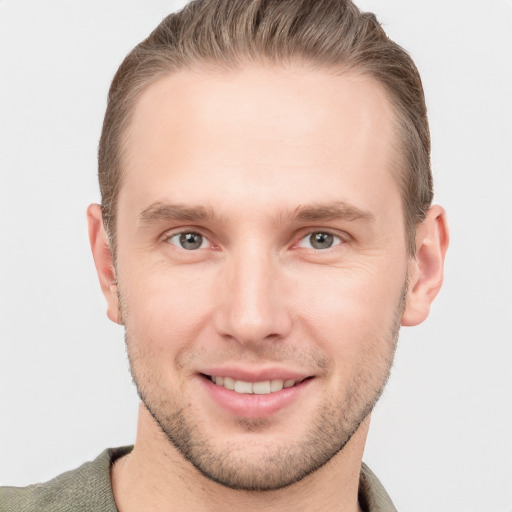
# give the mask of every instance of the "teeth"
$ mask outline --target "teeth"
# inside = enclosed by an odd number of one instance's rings
[[[252,388],[253,393],[256,394],[267,394],[271,392],[271,384],[269,380],[267,381],[253,383]]]
[[[235,383],[234,379],[228,377],[222,378],[223,377],[218,377],[213,381],[215,382],[219,385],[220,385],[230,390],[234,390],[235,388]],[[218,381],[216,380],[219,379]]]
[[[295,385],[298,381],[290,379],[287,380],[277,379],[262,381],[253,383],[239,380],[235,380],[229,377],[220,377],[212,376],[211,379],[214,383],[218,385],[242,394],[256,394],[261,395],[279,391],[285,388],[289,388]]]
[[[270,381],[270,392],[280,391],[283,387],[283,380],[277,379],[275,379]]]
[[[238,380],[236,381],[235,382],[235,391],[238,393],[251,394],[253,391],[253,387],[252,383],[247,382]]]

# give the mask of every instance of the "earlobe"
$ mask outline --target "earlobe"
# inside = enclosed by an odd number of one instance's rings
[[[90,204],[87,210],[88,229],[91,248],[101,288],[107,302],[107,315],[110,320],[121,325],[122,323],[120,312],[115,269],[113,262],[113,257],[106,232],[105,232],[100,204]]]
[[[425,219],[417,229],[416,242],[416,257],[411,259],[409,271],[408,293],[402,319],[402,326],[412,326],[422,323],[428,316],[431,304],[442,286],[445,256],[449,241],[448,227],[445,210],[440,205],[434,205],[429,210]]]

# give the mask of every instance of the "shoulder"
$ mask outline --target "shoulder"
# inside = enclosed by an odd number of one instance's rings
[[[94,460],[83,464],[78,468],[62,474],[47,482],[21,487],[0,487],[0,512],[62,512],[66,511],[86,512],[91,511],[117,512],[110,483],[110,466],[115,459],[131,451],[131,446],[117,449],[108,449],[104,451]]]
[[[365,512],[398,512],[388,494],[375,474],[370,469],[367,465],[363,463],[361,469],[359,485],[359,495],[358,497],[360,505]]]

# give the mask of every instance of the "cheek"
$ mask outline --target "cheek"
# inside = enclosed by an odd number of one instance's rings
[[[367,350],[373,351],[381,346],[383,350],[387,350],[388,341],[394,331],[403,291],[405,270],[398,269],[394,272],[379,272],[377,268],[366,267],[357,269],[337,269],[328,276],[320,272],[304,286],[301,287],[302,292],[294,295],[298,300],[296,308],[301,310],[305,328],[310,330],[310,335],[335,357],[344,360],[356,359]]]
[[[211,281],[206,275],[186,269],[173,269],[154,268],[142,272],[139,266],[134,272],[119,276],[121,297],[125,310],[125,322],[127,331],[133,339],[142,340],[156,350],[168,350],[171,345],[175,353],[191,345],[191,340],[197,339],[199,333],[204,327],[208,313],[212,306],[211,297]],[[125,278],[133,274],[133,279]]]

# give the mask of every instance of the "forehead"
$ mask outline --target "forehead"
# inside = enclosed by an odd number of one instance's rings
[[[336,74],[327,70],[314,70],[297,66],[279,67],[253,65],[230,71],[191,69],[171,74],[150,85],[137,101],[126,135],[123,176],[120,198],[128,187],[141,203],[181,192],[197,203],[204,200],[199,188],[214,192],[220,185],[228,193],[246,193],[245,199],[252,201],[269,199],[269,191],[274,191],[284,202],[288,197],[291,202],[317,201],[322,198],[316,196],[351,185],[351,202],[357,201],[358,184],[369,194],[382,195],[382,186],[388,187],[393,180],[396,157],[394,112],[385,92],[371,77],[354,73]],[[318,187],[311,187],[316,180]]]

